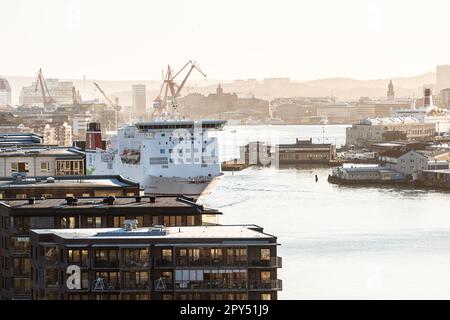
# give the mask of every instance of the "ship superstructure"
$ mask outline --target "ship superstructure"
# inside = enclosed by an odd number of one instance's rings
[[[107,150],[86,150],[87,173],[92,174],[120,174],[129,179],[139,182],[146,194],[169,194],[200,195],[214,179],[221,175],[218,144],[215,132],[222,129],[227,121],[215,120],[198,121],[184,120],[139,122],[119,129],[117,136],[113,139],[111,148]]]

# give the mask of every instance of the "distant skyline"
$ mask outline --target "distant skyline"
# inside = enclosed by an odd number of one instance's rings
[[[0,58],[0,75],[32,76],[42,67],[46,77],[89,79],[118,80],[160,80],[162,70],[169,63],[177,70],[189,59],[196,60],[211,79],[231,80],[252,78],[285,77],[301,81],[337,77],[363,80],[412,76],[434,71],[437,64],[450,64],[450,45],[447,40],[449,2],[444,0],[419,1],[355,0],[278,1],[250,0],[243,1],[179,0],[157,2],[141,0],[120,1],[56,0],[6,0],[1,3],[0,17],[2,24],[0,31],[2,46]],[[193,74],[193,79],[200,79],[199,74]]]

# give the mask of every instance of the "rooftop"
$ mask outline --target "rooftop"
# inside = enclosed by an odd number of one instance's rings
[[[402,124],[409,124],[420,123],[420,122],[417,118],[411,117],[387,117],[383,118],[368,118],[360,121],[360,124],[365,125],[383,125]]]
[[[0,148],[0,156],[7,157],[22,156],[44,156],[67,157],[80,157],[84,156],[84,152],[80,149],[75,147],[49,146],[31,146],[29,147],[18,147],[16,148],[12,147],[8,147]]]
[[[156,197],[144,196],[124,197],[83,197],[77,198],[69,197],[65,198],[17,199],[1,199],[0,204],[15,209],[48,209],[50,208],[68,210],[83,209],[93,209],[130,208],[136,209],[139,208],[193,208],[203,213],[214,214],[222,214],[216,210],[205,208],[204,206],[196,203],[194,199],[182,196],[162,196]]]
[[[119,175],[90,175],[88,176],[69,176],[47,177],[27,177],[20,180],[9,178],[0,178],[0,189],[5,188],[50,188],[48,187],[56,188],[61,187],[68,188],[73,187],[77,188],[82,187],[111,188],[115,187],[119,188],[126,187],[139,187],[139,184],[123,177]]]
[[[116,238],[139,239],[206,239],[221,239],[225,238],[234,239],[274,239],[274,236],[261,232],[261,227],[254,225],[230,225],[224,226],[200,226],[178,227],[166,227],[162,229],[146,228],[138,228],[131,231],[127,231],[123,228],[79,229],[37,229],[32,231],[37,234],[52,234],[64,239],[112,239]]]

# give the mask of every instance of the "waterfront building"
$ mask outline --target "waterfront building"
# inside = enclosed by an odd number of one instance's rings
[[[281,267],[281,258],[277,257],[277,237],[264,233],[261,227],[254,225],[170,227],[155,226],[151,228],[138,228],[133,220],[126,220],[124,228],[94,229],[80,229],[32,230],[30,239],[31,255],[31,272],[34,276],[31,285],[33,299],[59,300],[63,299],[74,300],[86,299],[91,300],[123,300],[138,299],[173,300],[264,300],[277,299],[277,292],[282,289],[282,284],[277,275],[277,268]],[[71,285],[71,271],[74,267],[79,270],[80,284],[76,286]]]
[[[16,175],[40,177],[74,175],[85,175],[85,153],[79,149],[71,147],[49,146],[43,146],[23,147],[10,147],[2,149],[0,153],[0,177],[9,177]]]
[[[450,189],[450,171],[447,167],[447,169],[434,169],[424,170],[419,173],[418,180],[419,184],[428,187],[434,187]]]
[[[271,149],[268,144],[264,142],[257,141],[255,142],[250,142],[244,146],[240,146],[240,161],[247,165],[251,164],[262,165],[267,165],[271,164]]]
[[[377,183],[384,182],[388,183],[392,182],[401,181],[404,179],[404,175],[393,170],[377,165],[357,165],[350,164],[346,165],[332,168],[332,175],[328,178],[329,182],[333,182],[335,181],[343,183]]]
[[[275,151],[276,155],[275,157],[278,161],[280,165],[285,164],[299,164],[308,163],[315,164],[320,163],[327,164],[331,161],[336,159],[337,155],[335,145],[331,144],[320,144],[312,143],[312,139],[306,140],[300,140],[297,138],[295,144],[281,144],[277,146]]]
[[[134,84],[136,85],[132,85],[132,98],[133,114],[134,118],[143,119],[147,118],[146,117],[147,112],[146,107],[146,88],[145,84]]]
[[[433,139],[436,134],[436,127],[435,123],[422,123],[418,119],[411,117],[391,117],[389,118],[374,118],[361,120],[360,122],[346,129],[346,145],[353,145],[366,146],[375,143],[399,140],[417,140],[421,141]]]
[[[138,196],[140,192],[139,184],[126,179],[119,175],[113,176],[84,176],[35,177],[27,177],[22,179],[18,176],[10,178],[0,178],[0,199],[11,198],[54,198],[71,196],[74,197],[89,197],[93,196],[97,197],[114,196]]]
[[[421,153],[414,150],[389,150],[379,154],[379,159],[383,167],[394,170],[406,176],[410,176],[416,178],[419,172],[423,170],[427,170],[429,158],[425,155]]]
[[[4,106],[11,105],[11,88],[9,82],[4,78],[0,78],[0,106]]]
[[[5,199],[0,201],[0,238],[2,244],[0,248],[1,271],[0,298],[5,299],[31,299],[31,278],[37,276],[30,268],[30,229],[70,229],[73,240],[80,239],[77,234],[82,235],[81,231],[74,229],[87,228],[119,228],[123,226],[125,219],[136,219],[141,227],[149,227],[163,224],[167,226],[198,226],[212,221],[221,213],[216,210],[208,209],[195,203],[192,199],[183,197],[143,197],[139,196],[129,197],[88,197],[78,198],[70,196],[65,198],[27,199]],[[82,245],[78,242],[81,251],[86,247],[86,242]],[[112,239],[111,244],[118,245],[117,239]],[[42,259],[49,256],[41,254]],[[203,237],[207,233],[199,233]]]
[[[73,82],[69,81],[61,81],[57,79],[46,79],[46,84],[51,97],[55,100],[56,104],[61,105],[71,105],[73,102]],[[36,82],[33,82],[31,86],[23,87],[21,92],[19,101],[21,105],[30,106],[39,105],[43,105],[43,98],[41,90],[36,90]]]

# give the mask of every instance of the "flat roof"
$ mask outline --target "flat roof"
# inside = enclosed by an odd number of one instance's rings
[[[435,173],[439,173],[450,174],[450,169],[436,169],[434,170],[423,170],[423,172]]]
[[[9,189],[38,188],[56,188],[61,187],[68,188],[73,187],[80,188],[84,187],[93,188],[112,188],[135,187],[139,187],[139,183],[134,182],[119,175],[100,175],[94,176],[64,176],[52,177],[54,182],[50,183],[46,181],[48,177],[27,177],[20,180],[9,178],[0,178],[0,189],[8,188]]]
[[[22,156],[20,157],[35,156],[44,156],[67,157],[74,157],[72,156],[80,157],[84,156],[84,152],[80,149],[75,147],[48,146],[31,146],[29,147],[19,147],[15,148],[13,147],[9,147],[1,148],[0,156],[3,157]]]
[[[214,209],[205,208],[203,205],[198,204],[191,198],[180,196],[161,196],[155,197],[155,203],[149,202],[152,197],[146,196],[120,197],[121,196],[115,198],[114,204],[109,204],[104,201],[107,197],[84,197],[76,198],[77,202],[71,205],[67,203],[66,198],[47,198],[35,199],[33,204],[29,199],[4,199],[0,200],[0,204],[15,209],[48,209],[52,208],[57,209],[71,210],[82,209],[99,209],[122,208],[192,208],[197,209],[204,214],[221,214],[220,212]],[[136,198],[141,198],[140,202],[136,202]]]
[[[228,239],[274,239],[274,236],[259,231],[261,227],[254,225],[222,225],[218,226],[195,226],[173,227],[165,227],[161,231],[150,228],[138,228],[131,231],[127,231],[122,228],[117,228],[63,229],[34,229],[31,231],[39,235],[46,234],[51,234],[64,239],[84,239],[88,240],[103,239],[194,239]]]

